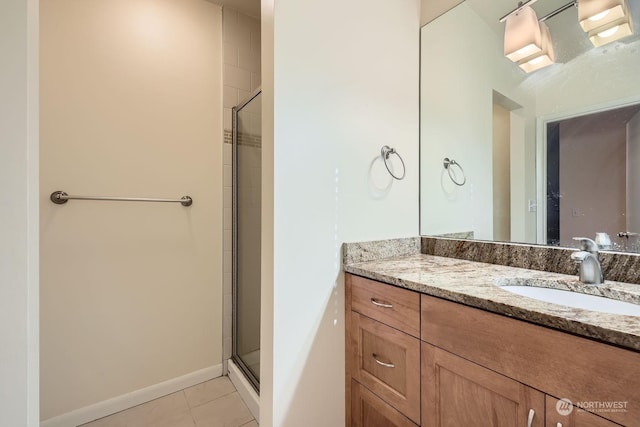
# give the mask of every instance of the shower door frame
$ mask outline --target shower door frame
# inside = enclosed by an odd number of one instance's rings
[[[249,97],[236,106],[232,108],[232,355],[232,359],[258,394],[260,391],[260,381],[238,354],[237,347],[237,339],[238,323],[237,319],[238,311],[238,204],[238,175],[237,171],[238,151],[238,113],[253,100],[261,94],[261,87],[258,87]]]

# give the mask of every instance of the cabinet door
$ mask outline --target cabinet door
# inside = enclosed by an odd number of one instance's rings
[[[504,376],[428,344],[422,342],[422,427],[472,426],[477,427],[544,427],[544,394]]]
[[[352,311],[351,324],[352,346],[350,350],[352,359],[351,367],[352,377],[416,423],[420,423],[420,341],[416,338]]]
[[[619,424],[612,422],[586,411],[574,407],[551,396],[546,395],[546,427],[619,427]],[[640,425],[639,423],[635,425]]]
[[[354,380],[352,380],[351,427],[418,427],[412,422],[402,414]]]

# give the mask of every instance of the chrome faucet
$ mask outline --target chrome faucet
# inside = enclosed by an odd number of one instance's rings
[[[598,246],[592,239],[581,237],[574,237],[573,239],[581,242],[581,250],[571,254],[571,259],[579,264],[579,277],[581,282],[588,284],[602,284],[604,281],[601,265],[598,256]]]

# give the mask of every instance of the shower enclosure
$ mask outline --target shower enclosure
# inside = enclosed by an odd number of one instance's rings
[[[262,156],[261,133],[261,92],[259,88],[253,95],[233,109],[233,338],[232,359],[256,390],[259,391],[260,368],[260,307],[261,285],[261,160]]]

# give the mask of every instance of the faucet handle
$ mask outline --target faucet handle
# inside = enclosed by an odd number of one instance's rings
[[[595,241],[589,238],[583,237],[573,237],[573,240],[578,241],[581,243],[581,250],[590,252],[591,253],[595,255],[598,254],[599,248]]]

